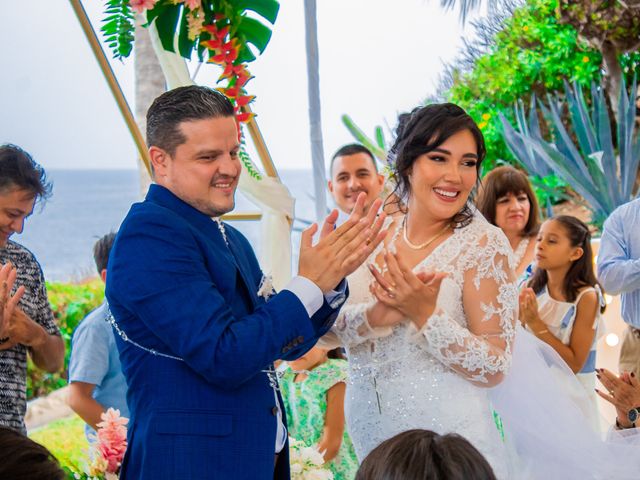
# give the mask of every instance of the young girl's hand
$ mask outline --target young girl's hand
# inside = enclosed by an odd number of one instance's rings
[[[417,274],[407,267],[397,253],[385,252],[384,257],[389,275],[385,279],[375,268],[370,267],[371,272],[375,279],[372,291],[379,302],[400,312],[414,322],[417,328],[421,328],[431,316],[435,310],[437,298],[442,280],[446,277],[446,273],[430,272],[421,272]]]
[[[545,324],[539,319],[537,299],[534,291],[530,288],[525,288],[520,292],[519,299],[519,309],[520,319],[524,327],[525,326],[529,326],[533,331],[537,331],[543,329]]]

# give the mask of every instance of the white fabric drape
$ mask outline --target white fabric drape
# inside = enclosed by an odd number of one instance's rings
[[[243,163],[243,173],[240,177],[239,189],[262,210],[261,231],[261,246],[259,254],[260,263],[265,274],[272,276],[274,286],[278,291],[291,279],[291,240],[289,219],[293,219],[295,199],[291,196],[288,189],[276,179],[263,175],[259,180],[251,176]],[[169,89],[193,84],[185,60],[177,54],[163,49],[154,23],[150,27],[150,36]]]

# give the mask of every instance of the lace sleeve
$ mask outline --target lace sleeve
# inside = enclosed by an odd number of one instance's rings
[[[422,329],[422,337],[426,342],[426,347],[432,355],[470,381],[483,386],[489,387],[498,384],[509,368],[511,361],[511,350],[515,332],[515,323],[517,318],[518,298],[513,269],[513,257],[506,239],[503,235],[497,233],[482,236],[472,248],[466,249],[457,262],[457,267],[462,273],[462,305],[465,317],[458,321],[441,305]],[[447,278],[446,282],[454,281]]]

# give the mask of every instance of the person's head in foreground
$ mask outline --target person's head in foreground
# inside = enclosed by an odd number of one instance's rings
[[[450,103],[429,105],[415,109],[408,118],[404,117],[397,130],[395,143],[391,150],[394,161],[392,167],[397,184],[390,198],[399,201],[398,206],[402,211],[417,212],[422,220],[431,223],[444,221],[464,225],[470,221],[473,215],[468,199],[477,183],[481,163],[486,153],[483,135],[472,118],[459,106]]]
[[[57,461],[45,447],[33,441],[17,431],[4,427],[0,427],[0,479],[23,480],[62,480],[66,478],[64,472],[59,466]]]
[[[496,478],[489,464],[479,451],[463,437],[453,433],[441,435],[429,430],[416,429],[403,432],[383,442],[368,454],[360,466],[355,480],[495,480]]]
[[[380,196],[384,185],[384,176],[378,172],[374,156],[367,148],[359,144],[350,144],[342,147],[333,155],[330,165],[330,179],[328,183],[328,188],[338,208],[348,214],[352,211],[359,193],[363,192],[366,194],[365,211],[369,209],[370,205]]]
[[[11,235],[22,232],[26,218],[32,213],[36,202],[40,199],[45,199],[50,196],[52,188],[46,177],[44,169],[34,161],[32,157],[18,146],[7,144],[0,146],[0,248],[4,247]]]
[[[237,125],[232,104],[222,93],[205,86],[186,86],[168,91],[156,98],[147,113],[147,142],[155,182],[171,191],[176,196],[199,211],[211,217],[217,217],[234,209],[234,197],[242,167],[238,156],[240,148]]]

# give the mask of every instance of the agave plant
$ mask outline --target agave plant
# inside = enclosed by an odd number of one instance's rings
[[[565,98],[548,95],[548,106],[532,97],[528,115],[521,101],[514,108],[517,126],[513,127],[505,117],[501,115],[504,139],[511,152],[531,173],[542,176],[554,173],[561,178],[585,199],[592,213],[592,224],[600,226],[616,207],[631,200],[639,194],[636,184],[640,159],[640,138],[635,124],[636,112],[635,100],[636,84],[635,78],[629,95],[623,85],[619,97],[615,143],[611,119],[605,97],[604,89],[600,86],[591,85],[591,106],[587,104],[584,93],[578,83],[571,86],[565,83]],[[542,113],[552,137],[550,141],[542,137],[538,107]],[[572,129],[568,130],[563,123],[562,114],[565,104],[568,112]]]

